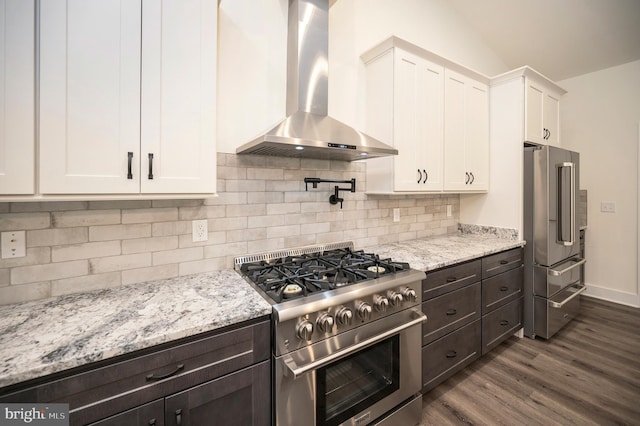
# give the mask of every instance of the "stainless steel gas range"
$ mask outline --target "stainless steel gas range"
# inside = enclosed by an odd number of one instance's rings
[[[410,269],[408,264],[380,258],[374,254],[354,250],[352,242],[343,242],[240,257],[235,260],[236,269],[273,305],[273,371],[274,419],[276,425],[416,425],[421,419],[421,326],[427,317],[420,311],[420,296],[424,272]]]

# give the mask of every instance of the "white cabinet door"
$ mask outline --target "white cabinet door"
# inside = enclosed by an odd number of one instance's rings
[[[443,67],[396,48],[394,83],[395,90],[394,103],[394,145],[399,151],[399,155],[394,158],[395,191],[442,191],[443,167],[443,79],[444,71]]]
[[[34,173],[34,136],[35,132],[34,113],[34,74],[35,70],[34,31],[35,16],[33,0],[0,0],[0,194],[33,194],[35,190]]]
[[[549,145],[559,146],[559,123],[560,119],[559,114],[559,105],[560,101],[559,97],[552,93],[546,92],[544,98],[543,104],[544,118],[544,127],[547,131],[547,135],[546,140]]]
[[[525,113],[525,140],[535,143],[541,144],[545,144],[544,135],[544,116],[543,112],[544,96],[543,90],[528,79],[525,82],[526,86],[525,91],[525,100],[526,104]]]
[[[447,69],[445,73],[445,120],[444,148],[445,152],[445,176],[444,189],[450,191],[484,191],[488,190],[489,158],[489,128],[488,89],[487,85]]]
[[[41,2],[40,25],[40,170],[40,192],[44,194],[68,194],[139,193],[140,129],[140,62],[141,6],[140,0],[128,0],[123,2],[74,0],[48,0]],[[131,175],[128,179],[129,156],[132,156]]]
[[[215,147],[216,123],[215,96],[216,86],[217,0],[145,0],[142,19],[142,100],[141,143],[142,169],[141,192],[146,193],[213,193],[216,189],[216,152]]]

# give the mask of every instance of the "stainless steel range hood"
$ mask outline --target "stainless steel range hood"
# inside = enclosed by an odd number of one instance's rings
[[[237,148],[237,154],[249,154],[312,158],[350,161],[398,154],[397,150],[339,121],[328,116],[328,24],[329,0],[289,0],[288,29],[286,118],[265,134]]]

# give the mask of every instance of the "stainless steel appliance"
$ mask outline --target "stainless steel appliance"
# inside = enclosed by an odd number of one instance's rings
[[[524,237],[526,241],[525,252],[525,275],[524,334],[533,338],[537,336],[549,338],[576,316],[580,307],[579,295],[586,290],[581,279],[582,265],[586,262],[580,255],[579,225],[576,210],[579,185],[579,153],[550,146],[525,146],[524,159]]]
[[[374,254],[354,250],[352,242],[334,243],[235,258],[236,269],[273,305],[273,328],[274,416],[276,425],[412,425],[419,423],[421,416],[421,329],[426,317],[420,310],[420,294],[425,272],[410,269],[408,264],[380,258]]]

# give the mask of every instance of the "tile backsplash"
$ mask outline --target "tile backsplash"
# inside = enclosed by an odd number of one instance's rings
[[[356,248],[457,232],[459,205],[459,195],[366,195],[366,163],[240,155],[218,153],[218,197],[193,200],[39,202],[0,203],[0,231],[26,230],[27,257],[0,260],[0,305],[215,270],[232,268],[234,256],[325,242],[354,241]],[[356,179],[356,193],[342,192],[343,206],[328,203],[335,184],[321,183],[305,192],[304,177],[343,180]],[[192,242],[191,220],[208,219],[208,242]],[[393,208],[400,208],[400,222],[393,222]],[[452,205],[453,216],[446,217],[446,205]]]

